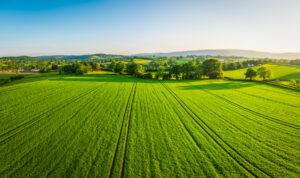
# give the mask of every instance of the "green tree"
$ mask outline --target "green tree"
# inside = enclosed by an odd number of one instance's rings
[[[202,79],[203,73],[203,68],[202,64],[199,64],[195,66],[195,79]]]
[[[237,68],[237,64],[234,62],[232,62],[228,64],[227,67],[228,70],[236,70]]]
[[[207,76],[211,79],[223,78],[223,71],[222,66],[220,62],[217,61],[219,60],[214,59],[204,60],[202,67],[203,69],[203,74]]]
[[[267,68],[269,67],[263,66],[259,68],[258,68],[257,72],[257,76],[258,74],[261,79],[262,77],[264,81],[266,78],[270,78],[268,79],[272,78],[272,73],[271,69]]]
[[[121,76],[123,74],[126,67],[125,63],[121,61],[116,64],[114,72],[119,73]]]
[[[157,79],[162,79],[164,75],[165,67],[163,66],[159,66],[157,70]]]
[[[91,62],[90,65],[91,65],[91,69],[92,71],[96,71],[100,70],[100,64],[96,62]]]
[[[144,74],[144,69],[142,65],[137,63],[133,63],[135,62],[132,63],[127,65],[127,70],[128,74],[135,76],[140,76]]]
[[[109,65],[109,69],[112,71],[114,71],[116,67],[116,62],[113,60]]]
[[[241,62],[236,62],[237,66],[237,69],[239,69],[243,68],[243,63]]]
[[[188,62],[184,64],[183,64],[182,68],[182,72],[183,72],[184,79],[190,79],[192,75],[193,70],[194,72],[195,62],[193,61],[189,61],[191,62]]]
[[[251,68],[248,68],[245,74],[243,75],[245,75],[245,79],[250,78],[251,81],[252,79],[252,78],[256,77],[257,74],[256,71]]]
[[[76,70],[76,74],[82,75],[88,72],[88,68],[84,65],[80,65]]]
[[[172,66],[169,72],[170,75],[175,75],[176,80],[179,80],[179,76],[181,75],[181,66],[177,64],[176,64]]]

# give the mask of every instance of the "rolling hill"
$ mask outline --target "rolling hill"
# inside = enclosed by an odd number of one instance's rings
[[[248,50],[228,49],[212,49],[208,50],[199,50],[181,51],[162,53],[148,53],[134,54],[134,56],[179,56],[198,55],[206,55],[219,56],[217,55],[224,56],[241,56],[245,57],[264,58],[268,58],[287,59],[300,59],[300,53],[277,53],[265,52]]]

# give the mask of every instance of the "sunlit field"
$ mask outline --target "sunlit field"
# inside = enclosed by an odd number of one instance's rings
[[[219,176],[232,177],[297,177],[300,172],[299,162],[300,146],[300,107],[299,92],[294,90],[282,88],[261,83],[218,80],[200,80],[168,81],[146,80],[125,76],[94,73],[82,76],[74,75],[51,75],[40,78],[26,78],[0,87],[0,177],[59,177],[205,177],[215,177]]]

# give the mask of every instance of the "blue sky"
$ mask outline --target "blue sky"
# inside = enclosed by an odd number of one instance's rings
[[[300,0],[294,0],[134,0],[128,1],[122,0],[22,0],[0,0],[0,56],[23,55],[79,54],[103,53],[128,54],[150,52],[161,52],[206,49],[245,49],[276,52],[300,52]]]

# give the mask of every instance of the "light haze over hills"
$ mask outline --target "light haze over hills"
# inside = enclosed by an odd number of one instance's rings
[[[179,56],[198,55],[207,55],[218,56],[216,55],[225,56],[241,56],[245,57],[264,58],[268,58],[287,59],[300,59],[300,53],[286,52],[288,53],[278,53],[266,52],[249,50],[229,49],[206,49],[202,50],[198,50],[180,51],[171,52],[159,53],[148,53],[134,54],[137,56],[148,56],[146,57],[155,56]]]

